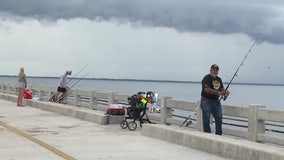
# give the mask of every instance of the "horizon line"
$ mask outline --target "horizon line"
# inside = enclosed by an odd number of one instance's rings
[[[161,82],[178,83],[202,83],[198,81],[194,81],[188,80],[189,81],[183,80],[164,80],[146,79],[141,79],[123,78],[89,78],[85,77],[87,78],[71,77],[69,78],[76,79],[94,80],[107,80],[124,81],[133,81],[156,82]],[[230,84],[247,85],[262,85],[279,86],[284,86],[284,84],[278,83],[268,83],[244,82],[233,82]],[[30,76],[28,77],[35,78],[49,78],[56,79],[59,77],[51,76]],[[0,75],[0,77],[17,77],[17,75]],[[228,84],[230,82],[223,82],[224,84]]]

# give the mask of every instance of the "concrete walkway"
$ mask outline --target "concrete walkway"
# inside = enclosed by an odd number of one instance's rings
[[[226,160],[224,158],[186,147],[161,140],[141,135],[141,127],[134,131],[122,130],[118,124],[108,125],[102,125],[50,112],[45,111],[27,106],[25,107],[17,107],[15,102],[0,100],[0,154],[1,160],[32,160],[30,159],[45,160],[76,159],[81,160],[169,160],[186,160],[190,159],[199,160]]]

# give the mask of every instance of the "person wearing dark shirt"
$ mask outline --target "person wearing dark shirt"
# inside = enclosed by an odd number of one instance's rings
[[[212,114],[215,120],[215,134],[220,135],[222,135],[223,131],[222,130],[222,110],[220,100],[220,96],[228,95],[229,91],[228,90],[224,90],[224,88],[222,80],[218,75],[219,69],[218,65],[214,64],[213,64],[210,69],[210,74],[205,75],[203,79],[202,80],[201,103],[200,107],[201,107],[203,119],[203,131],[211,134],[210,119],[211,114]]]

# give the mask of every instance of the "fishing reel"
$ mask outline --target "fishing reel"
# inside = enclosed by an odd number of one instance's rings
[[[186,124],[185,126],[188,127],[192,122],[190,119]]]
[[[221,100],[225,101],[230,94],[229,90],[228,92],[220,97],[220,102]],[[227,87],[226,90],[224,91],[227,91]]]
[[[227,99],[228,95],[224,95],[223,97],[223,101],[225,101]]]

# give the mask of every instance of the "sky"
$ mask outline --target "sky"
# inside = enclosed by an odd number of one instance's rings
[[[122,0],[62,0],[58,1],[44,0],[0,0],[0,50],[1,62],[0,75],[17,75],[20,67],[24,67],[27,76],[59,76],[67,70],[73,70],[73,76],[93,78],[139,79],[156,80],[200,81],[208,73],[212,64],[219,64],[219,76],[225,81],[230,81],[239,66],[240,68],[233,82],[262,83],[284,83],[283,64],[284,52],[284,1],[280,0],[216,0],[212,1],[202,0]],[[257,37],[259,40],[249,53],[249,51]]]

